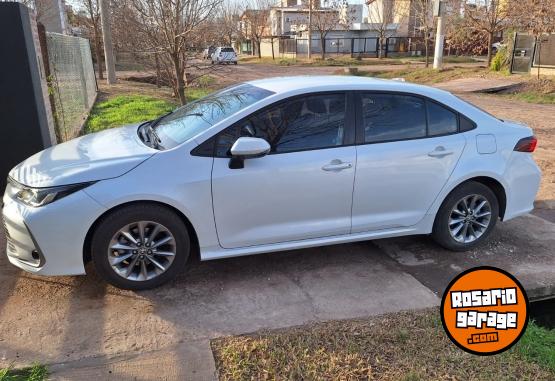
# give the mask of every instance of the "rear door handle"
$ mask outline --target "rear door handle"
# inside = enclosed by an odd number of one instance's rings
[[[442,146],[437,146],[434,151],[428,153],[428,156],[438,158],[442,158],[446,156],[451,155],[455,152],[452,151],[448,151]]]
[[[328,164],[323,166],[321,170],[328,171],[333,171],[335,172],[351,168],[353,164],[346,162],[342,162],[342,161],[338,159],[334,159]]]

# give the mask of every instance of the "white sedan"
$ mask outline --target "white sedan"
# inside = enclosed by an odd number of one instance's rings
[[[39,152],[12,169],[3,202],[3,217],[7,235],[7,254],[11,263],[32,273],[47,275],[84,274],[87,261],[91,260],[102,277],[119,288],[134,289],[154,288],[183,271],[190,253],[198,253],[205,260],[413,234],[431,234],[438,244],[451,250],[469,250],[485,241],[499,219],[508,220],[531,211],[540,181],[540,172],[532,157],[537,142],[530,128],[517,123],[503,121],[442,90],[402,82],[343,76],[269,78],[232,86],[180,108],[158,120],[84,136]]]

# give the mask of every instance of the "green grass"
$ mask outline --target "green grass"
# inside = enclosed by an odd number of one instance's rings
[[[359,71],[358,75],[388,79],[395,78],[403,78],[409,82],[425,84],[430,84],[442,82],[460,78],[464,78],[474,76],[479,76],[488,74],[488,70],[484,68],[474,67],[454,67],[437,70],[430,68],[411,68],[389,71]]]
[[[85,125],[85,133],[90,133],[100,131],[106,129],[153,119],[176,108],[178,104],[166,100],[150,96],[138,95],[120,95],[110,99],[96,103],[93,108]],[[204,88],[190,88],[186,93],[188,101],[192,101],[207,95],[210,91]]]
[[[544,368],[551,370],[555,375],[555,329],[549,330],[532,323],[528,326],[524,335],[516,346],[515,351],[527,360],[538,364]]]
[[[12,369],[10,368],[0,369],[0,381],[42,381],[47,379],[48,373],[46,366],[38,364],[36,364],[30,367],[21,369]]]
[[[108,100],[95,104],[90,114],[85,126],[86,133],[95,132],[105,129],[143,121],[153,119],[160,115],[173,110],[176,106],[175,104],[167,101],[147,96],[139,95],[120,95]]]
[[[493,356],[475,356],[462,351],[447,338],[440,321],[438,309],[429,309],[422,311],[409,311],[362,319],[327,322],[216,339],[211,341],[212,348],[220,380],[284,379],[329,380],[346,380],[355,379],[378,380],[541,380],[550,381],[555,380],[555,332],[541,328],[531,322],[518,345],[503,353]]]
[[[524,101],[529,103],[544,104],[555,104],[555,93],[547,94],[537,92],[533,91],[524,91],[524,92],[513,94],[505,95],[509,98]]]

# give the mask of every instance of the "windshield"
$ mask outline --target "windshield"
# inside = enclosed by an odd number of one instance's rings
[[[255,103],[275,93],[255,86],[247,84],[243,84],[227,88],[190,103],[179,108],[175,111],[162,119],[156,125],[155,130],[161,141],[161,145],[165,148],[172,148],[190,139],[199,133],[242,109]]]

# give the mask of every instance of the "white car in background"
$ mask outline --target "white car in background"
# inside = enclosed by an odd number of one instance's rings
[[[230,63],[237,64],[237,56],[233,47],[217,47],[212,54],[212,64],[217,64]]]
[[[11,263],[31,273],[47,275],[68,275],[85,274],[85,263],[91,259],[102,277],[115,286],[128,289],[143,289],[158,286],[182,272],[191,253],[198,253],[205,260],[415,234],[430,234],[442,247],[460,251],[474,248],[488,238],[498,219],[508,220],[531,211],[540,181],[540,172],[532,157],[537,142],[530,128],[517,123],[502,121],[447,92],[437,89],[402,82],[343,76],[316,76],[265,79],[232,86],[186,105],[157,120],[83,136],[40,152],[15,167],[9,174],[9,182],[3,200],[3,219],[7,234],[7,254]]]

